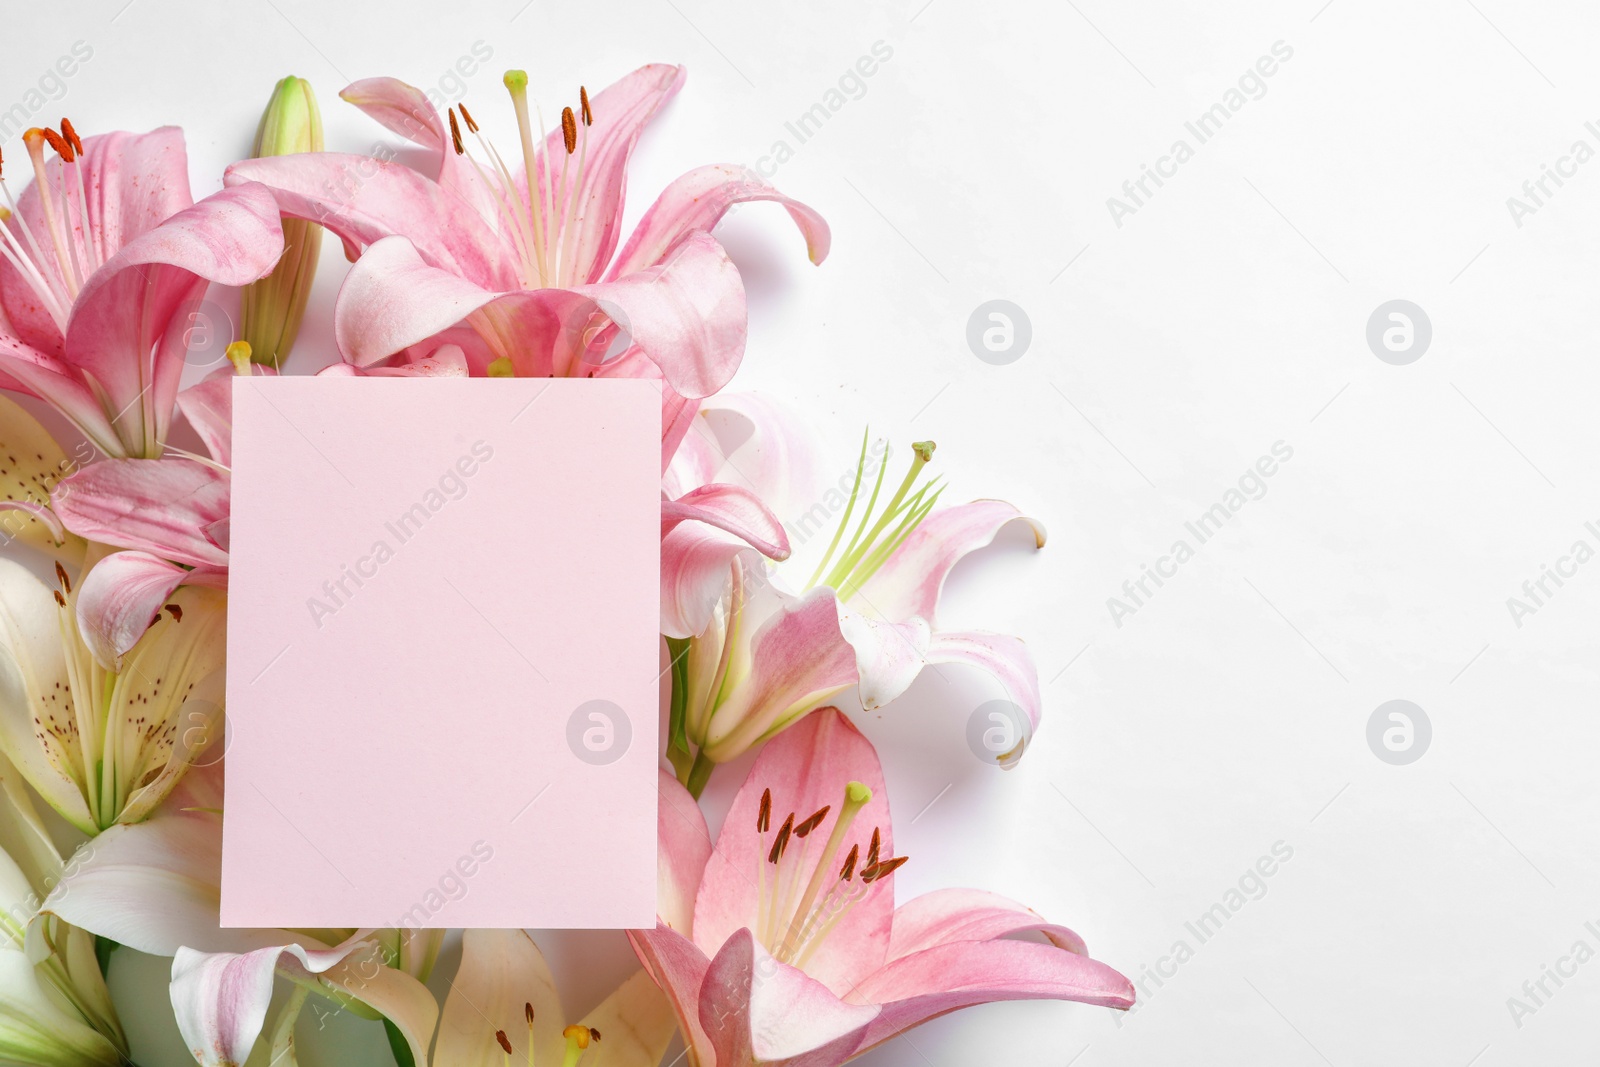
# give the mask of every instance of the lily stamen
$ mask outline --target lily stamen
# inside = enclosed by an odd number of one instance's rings
[[[833,588],[841,601],[848,599],[872,577],[936,505],[944,487],[936,480],[924,484],[913,493],[912,489],[937,445],[931,441],[913,442],[913,461],[902,482],[875,521],[873,515],[885,479],[887,463],[880,463],[876,478],[858,523],[836,562],[834,558],[854,515],[865,473],[869,434],[864,433],[854,483],[843,516],[827,549],[807,584],[808,589],[823,585]]]

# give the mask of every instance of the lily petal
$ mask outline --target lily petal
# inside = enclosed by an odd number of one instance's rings
[[[889,963],[929,948],[965,941],[986,941],[1021,933],[1040,933],[1059,948],[1087,956],[1087,949],[1081,938],[1068,928],[1049,923],[1032,910],[1001,895],[980,890],[951,888],[933,891],[917,897],[896,909],[888,958]]]
[[[94,462],[58,484],[52,494],[53,508],[69,530],[95,542],[144,551],[189,566],[225,567],[229,557],[204,533],[206,527],[230,515],[230,475],[207,464],[185,459],[131,459]]]
[[[634,973],[580,1021],[580,1025],[589,1026],[603,1035],[599,1043],[590,1046],[584,1067],[658,1067],[677,1028],[675,1017],[669,1001],[647,972],[641,970]]]
[[[662,506],[662,557],[661,562],[662,632],[668,636],[684,638],[700,634],[708,624],[729,582],[729,569],[737,557],[753,549],[777,561],[789,557],[788,537],[780,522],[752,492],[735,485],[715,484],[698,487],[676,500],[664,500]]]
[[[354,938],[333,949],[311,950],[297,944],[268,947],[240,955],[203,953],[181,947],[174,958],[170,993],[178,1026],[196,1059],[206,1067],[236,1067],[246,1062],[263,1026],[279,967],[306,980],[319,975],[331,986],[384,1014],[384,1007],[400,1016],[392,1019],[407,1038],[415,1063],[426,1063],[426,1048],[437,1010],[427,989],[410,976],[383,966],[379,947],[369,940]]]
[[[95,206],[93,235],[108,257],[175,214],[192,205],[185,145],[180,128],[168,126],[143,134],[119,132],[85,137],[78,168],[83,177],[87,202]],[[0,300],[19,338],[53,357],[63,353],[61,333],[9,262],[0,265]],[[47,233],[37,182],[23,192],[10,225],[18,234],[25,224],[36,236]],[[53,193],[62,186],[60,158],[48,160],[44,171]],[[60,271],[53,259],[37,266],[60,279]]]
[[[616,247],[623,213],[626,167],[643,129],[664,103],[677,93],[686,79],[686,68],[669,64],[647,64],[620,79],[593,97],[591,110],[594,122],[580,134],[585,140],[583,181],[575,196],[580,223],[575,235],[571,271],[564,267],[562,276],[597,282]],[[550,162],[566,160],[560,128],[548,134],[537,164],[542,171]],[[561,162],[556,162],[556,189],[560,189]]]
[[[686,173],[670,184],[646,212],[607,275],[614,279],[658,263],[684,235],[697,230],[711,231],[731,206],[752,201],[774,201],[785,208],[805,238],[810,261],[819,265],[827,256],[831,241],[830,229],[821,215],[807,205],[786,196],[745,168],[723,165],[706,165]]]
[[[518,277],[513,250],[473,205],[452,190],[394,161],[353,154],[325,152],[242,160],[231,165],[224,174],[225,186],[258,181],[272,190],[281,213],[319,223],[339,236],[354,253],[364,257],[371,246],[387,237],[404,234],[429,264],[493,290],[514,287]]]
[[[484,188],[472,166],[464,157],[455,154],[449,132],[437,109],[423,91],[394,78],[379,77],[359,80],[344,88],[339,95],[393,132],[434,153],[437,160],[437,180],[442,187],[455,191],[469,202],[486,221],[495,219],[498,210],[490,193]]]
[[[852,1056],[880,1011],[876,1005],[846,1002],[806,973],[777,961],[758,945],[747,928],[733,934],[711,961],[702,985],[699,1006],[700,1023],[716,1052],[716,1063],[792,1067],[837,1067]]]
[[[58,759],[59,751],[40,744],[38,730],[70,732],[75,718],[70,702],[59,696],[70,687],[62,641],[61,612],[48,588],[21,563],[0,556],[0,747],[48,804],[84,832],[93,833],[96,828],[84,798],[71,775]],[[77,753],[75,742],[64,742],[69,759]]]
[[[691,932],[695,898],[699,891],[706,864],[712,852],[712,843],[704,816],[698,804],[683,785],[665,770],[658,772],[658,922],[686,936]]]
[[[666,997],[697,1063],[707,1065],[716,1063],[716,1052],[700,1020],[699,1003],[702,986],[710,961],[694,942],[666,925],[658,923],[654,930],[629,930],[627,934],[636,954],[651,978]]]
[[[475,315],[521,376],[571,376],[581,371],[595,333],[613,321],[660,367],[667,383],[684,398],[709,396],[727,382],[742,359],[746,334],[745,293],[737,271],[723,249],[709,235],[697,234],[684,241],[664,263],[615,282],[585,286],[574,290],[551,289],[494,291],[429,262],[407,238],[378,241],[351,267],[335,307],[335,338],[348,361],[367,367]]]
[[[533,1005],[534,1063],[559,1063],[564,1047],[561,1035],[565,1020],[554,979],[540,950],[524,930],[464,930],[462,963],[452,983],[439,1026],[434,1063],[456,1067],[500,1067],[506,1059],[494,1033],[502,1030],[513,1043],[518,1063],[528,1056],[529,1032],[524,1005]]]
[[[89,279],[73,307],[65,339],[64,361],[92,376],[100,385],[125,455],[153,456],[164,439],[185,361],[184,331],[170,328],[177,316],[199,304],[208,282],[239,286],[255,280],[272,270],[283,250],[279,212],[265,187],[247,185],[225,190],[181,212],[130,242]]]
[[[694,914],[694,941],[704,950],[721,946],[740,930],[758,923],[758,885],[753,873],[766,858],[762,837],[749,831],[756,825],[763,791],[771,789],[775,827],[778,813],[793,811],[798,821],[828,804],[839,812],[846,783],[859,781],[872,791],[872,797],[859,812],[840,846],[842,853],[857,844],[865,856],[875,829],[881,834],[881,856],[894,856],[888,801],[880,764],[871,743],[836,709],[827,708],[807,716],[764,747],[728,812],[715,849],[706,867]],[[893,906],[890,874],[846,915],[807,963],[806,973],[840,996],[881,965],[888,952]]]
[[[108,670],[119,670],[124,653],[130,650],[150,628],[150,623],[181,584],[224,583],[226,571],[216,568],[198,568],[191,572],[143,551],[116,552],[96,563],[82,581],[76,604],[79,631],[92,654]]]
[[[1086,956],[1050,945],[1006,940],[947,943],[900,958],[867,978],[848,997],[853,1001],[882,1004],[882,1012],[873,1020],[858,1051],[863,1052],[911,1027],[959,1008],[996,1001],[1047,999],[1073,1001],[1125,1009],[1133,1005],[1136,991],[1130,981],[1112,968]]]
[[[45,551],[60,551],[67,536],[57,517],[48,508],[51,490],[59,480],[76,469],[76,462],[70,459],[47,431],[23,407],[0,395],[0,497],[0,508],[12,510],[14,514],[0,514],[0,544],[10,544],[14,539]],[[71,554],[82,553],[79,546]]]
[[[733,698],[718,708],[708,724],[694,732],[705,739],[702,749],[714,762],[734,757],[857,682],[856,653],[841,634],[837,601],[832,590],[821,587],[798,599],[770,587],[750,591],[747,579],[745,611],[753,618],[763,618],[751,639],[748,674],[738,679]],[[779,605],[767,616],[759,612],[763,601],[776,600]]]
[[[939,597],[949,572],[966,554],[990,544],[1003,527],[1015,521],[1024,522],[1033,530],[1036,546],[1043,547],[1047,536],[1042,525],[1005,501],[981,500],[935,511],[922,521],[860,590],[861,599],[884,618],[896,620],[919,617],[934,625]]]
[[[1012,723],[1023,731],[1014,747],[995,755],[1001,766],[1009,770],[1020,758],[1040,724],[1042,703],[1036,665],[1025,643],[1014,636],[984,632],[945,632],[934,633],[928,652],[928,663],[962,663],[978,667],[997,679],[1005,690],[1009,701],[1021,715],[1021,721]]]

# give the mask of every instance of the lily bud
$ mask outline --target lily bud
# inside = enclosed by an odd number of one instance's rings
[[[287,358],[295,340],[315,275],[322,238],[322,227],[306,220],[284,218],[282,222],[285,251],[276,268],[266,277],[246,287],[241,300],[241,332],[256,362],[278,367]],[[309,82],[290,75],[277,84],[259,125],[252,150],[253,158],[322,151],[324,145],[320,113]]]

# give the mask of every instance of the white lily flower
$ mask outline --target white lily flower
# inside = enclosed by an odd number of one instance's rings
[[[58,561],[54,589],[13,559],[0,559],[0,749],[41,796],[79,830],[92,835],[118,823],[136,822],[148,816],[219,730],[223,696],[225,595],[214,589],[187,585],[159,598],[160,606],[148,622],[142,610],[132,635],[107,631],[93,620],[132,616],[106,607],[108,601],[140,603],[149,593],[119,565],[131,552],[100,557],[84,570],[86,589],[81,591]]]
[[[15,770],[0,756],[0,913],[0,1063],[48,1067],[111,1067],[125,1062],[126,1041],[110,1001],[95,954],[93,935],[38,912],[44,896],[62,878],[64,863],[44,830]]]

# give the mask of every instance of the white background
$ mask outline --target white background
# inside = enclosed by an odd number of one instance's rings
[[[1042,518],[1053,538],[1037,555],[1018,531],[956,573],[943,622],[1022,633],[1036,651],[1046,698],[1044,728],[1018,771],[1003,775],[979,765],[963,743],[968,714],[995,690],[953,668],[863,723],[884,751],[906,867],[900,896],[951,884],[997,889],[1080,931],[1096,955],[1135,977],[1184,940],[1197,951],[1132,1015],[1049,1003],[977,1008],[914,1031],[863,1060],[875,1067],[971,1064],[1549,1064],[1586,1054],[1600,997],[1600,962],[1590,962],[1517,1026],[1506,1002],[1598,924],[1595,629],[1600,563],[1590,564],[1518,627],[1505,603],[1598,520],[1595,335],[1600,161],[1583,167],[1518,227],[1505,202],[1581,138],[1600,150],[1595,14],[1588,5],[1497,0],[1034,4],[961,0],[753,5],[727,0],[349,5],[280,0],[114,3],[12,6],[0,106],[16,100],[79,39],[94,53],[40,120],[71,116],[81,132],[184,125],[197,196],[218,188],[222,166],[244,153],[271,82],[287,72],[311,78],[322,98],[330,148],[368,151],[384,132],[333,95],[350,79],[387,73],[459,97],[446,72],[480,40],[494,58],[463,86],[474,113],[508,129],[499,72],[525,66],[547,108],[653,59],[688,64],[688,85],[643,140],[630,181],[630,220],[672,176],[703,162],[755,163],[783,138],[796,150],[774,180],[831,220],[836,250],[814,270],[779,209],[742,209],[719,232],[746,274],[752,334],[738,385],[773,389],[812,413],[848,466],[864,423],[900,442],[931,436],[954,497],[1003,496]],[[1137,613],[1115,624],[1106,604],[1280,440],[1294,458]],[[1137,212],[1116,225],[1105,203],[1229,90],[1279,40],[1294,56]],[[630,960],[620,935],[549,938],[574,1010],[593,1002]],[[1417,302],[1433,321],[1432,347],[1408,367],[1381,363],[1364,341],[1368,315],[1395,297]],[[981,363],[964,340],[969,313],[993,297],[1016,302],[1032,320],[1033,345],[1010,366]],[[1369,715],[1392,698],[1415,700],[1432,719],[1432,747],[1409,767],[1381,763],[1365,741]],[[880,40],[894,56],[803,146],[784,130]],[[1207,944],[1185,930],[1281,840],[1294,854]],[[159,1013],[128,1012],[144,1067],[184,1062]],[[118,952],[113,979],[159,1005],[165,964]],[[369,1023],[332,1025],[364,1052],[348,1059],[307,1043],[301,1063],[387,1062]],[[306,331],[326,330],[343,263],[332,240]],[[308,340],[295,362],[309,370],[332,353]]]

